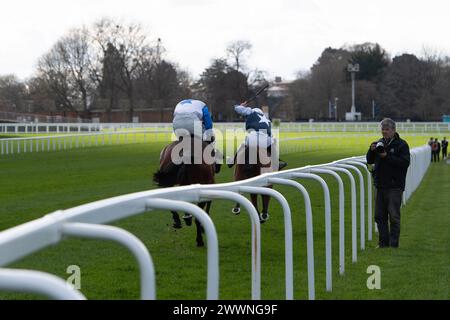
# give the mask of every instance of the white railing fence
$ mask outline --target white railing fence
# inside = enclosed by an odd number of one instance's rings
[[[0,123],[0,133],[7,134],[31,134],[54,133],[67,133],[96,132],[105,130],[116,131],[121,131],[127,129],[133,130],[140,129],[172,131],[172,123],[81,123],[77,122],[71,123],[25,123]],[[379,133],[379,122],[281,122],[279,129],[283,132],[375,132]],[[450,123],[436,122],[396,122],[397,130],[403,133],[410,133],[414,132],[421,133],[433,132],[444,133],[450,131]],[[217,122],[213,126],[218,129],[223,130],[234,128],[242,128],[242,122],[231,122],[227,123]]]
[[[109,145],[140,143],[161,142],[171,141],[174,137],[171,128],[154,127],[140,130],[110,131],[104,130],[85,133],[68,133],[53,135],[21,137],[0,138],[0,156],[4,156],[23,153],[48,152]],[[374,133],[362,133],[357,135],[350,133],[326,134],[278,138],[278,140],[286,143],[280,144],[280,154],[285,154],[308,151],[315,151],[328,148],[321,141],[328,139],[337,139],[338,144],[340,139],[351,139],[365,137],[373,137]],[[242,127],[228,128],[224,131],[226,136],[225,140],[232,139],[236,139],[239,145],[244,138]],[[420,133],[410,133],[403,136],[424,136],[424,141],[428,139],[428,136]]]
[[[188,212],[197,218],[204,227],[207,240],[207,282],[206,299],[219,299],[219,265],[218,238],[212,219],[201,209],[192,203],[215,199],[224,199],[240,203],[246,210],[249,215],[252,234],[252,281],[251,285],[252,299],[261,299],[261,231],[258,214],[248,199],[240,194],[253,193],[269,195],[280,203],[284,214],[285,248],[285,267],[286,299],[294,299],[294,285],[293,246],[291,212],[289,203],[280,192],[263,187],[270,185],[283,185],[293,187],[305,199],[305,212],[294,212],[294,214],[306,214],[306,240],[308,287],[308,299],[315,299],[315,280],[313,222],[312,206],[308,191],[300,182],[307,179],[315,181],[320,184],[325,195],[325,251],[326,291],[332,291],[332,230],[331,219],[332,211],[330,199],[336,193],[331,193],[327,183],[320,175],[333,176],[339,183],[339,275],[345,274],[345,209],[344,202],[346,196],[351,198],[352,262],[357,262],[357,184],[360,189],[360,249],[364,251],[366,236],[369,242],[372,238],[372,184],[371,173],[366,169],[365,156],[342,159],[324,164],[302,167],[279,172],[264,174],[254,178],[236,182],[211,185],[196,185],[159,189],[135,193],[111,198],[52,213],[41,218],[0,232],[0,266],[6,266],[37,251],[56,244],[68,236],[93,238],[116,241],[126,247],[135,256],[140,268],[142,299],[156,299],[155,277],[152,259],[143,243],[131,234],[119,228],[103,225],[120,219],[139,214],[151,214],[153,210],[171,210]],[[63,280],[42,272],[6,269],[0,268],[0,290],[38,293],[46,295],[51,298],[66,299],[84,299],[83,294],[68,286],[64,286]],[[411,164],[408,170],[404,200],[406,202],[420,183],[430,164],[430,146],[411,149]],[[345,183],[351,183],[350,195],[346,195],[344,187]],[[357,180],[351,172],[356,172]],[[367,189],[363,177],[366,176]]]
[[[142,130],[140,131],[106,132],[86,133],[58,135],[53,135],[34,137],[0,139],[0,156],[24,153],[43,152],[56,151],[74,149],[96,146],[114,145],[124,143],[134,143],[143,142],[141,143],[164,141],[169,141],[172,135],[171,131]]]

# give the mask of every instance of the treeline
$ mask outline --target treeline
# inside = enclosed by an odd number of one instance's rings
[[[110,19],[103,19],[90,26],[73,29],[60,38],[48,52],[38,59],[34,76],[22,83],[15,75],[0,76],[0,110],[20,112],[36,112],[63,111],[76,112],[85,117],[89,117],[89,112],[99,110],[110,115],[113,110],[127,110],[131,121],[136,110],[173,108],[177,102],[188,97],[195,96],[208,102],[217,120],[230,121],[235,117],[229,104],[243,101],[252,90],[250,83],[260,83],[262,73],[255,71],[244,73],[245,57],[252,45],[247,41],[235,41],[227,46],[225,58],[215,58],[196,81],[175,63],[165,59],[165,49],[160,39],[151,39],[148,32],[139,24],[127,23]]]
[[[332,48],[326,48],[317,61],[308,72],[300,74],[290,86],[289,106],[291,107],[296,119],[305,119],[312,118],[326,120],[335,118],[334,109],[335,102],[337,102],[337,119],[345,119],[345,112],[350,111],[351,101],[351,79],[347,68],[348,64],[359,64],[360,71],[356,74],[356,110],[362,112],[363,120],[378,120],[384,117],[389,117],[400,120],[425,121],[435,120],[439,122],[444,114],[450,114],[450,57],[424,51],[423,57],[417,57],[412,54],[404,54],[391,58],[387,52],[379,44],[365,43],[360,45],[346,46],[338,49]]]
[[[102,18],[94,24],[71,30],[58,40],[48,52],[38,59],[33,77],[21,82],[13,75],[0,76],[0,110],[23,112],[76,112],[85,117],[95,110],[110,114],[115,110],[127,110],[130,122],[136,110],[173,108],[178,101],[191,96],[208,102],[216,121],[231,121],[237,118],[230,105],[244,100],[267,81],[266,72],[247,69],[246,61],[252,45],[246,41],[236,41],[228,45],[223,57],[213,59],[196,81],[175,63],[165,58],[165,49],[160,38],[151,38],[142,25]],[[356,107],[363,115],[363,120],[376,119],[386,116],[396,119],[427,120],[440,120],[443,114],[450,114],[450,58],[428,53],[419,58],[408,53],[393,58],[378,44],[366,43],[361,45],[347,46],[337,49],[327,47],[308,72],[299,73],[298,78],[288,85],[283,101],[273,101],[263,95],[258,103],[274,103],[287,114],[287,120],[302,120],[312,118],[319,120],[343,120],[351,104],[351,84],[346,65],[358,63],[360,67],[356,83]],[[337,101],[337,117],[333,114],[335,101]]]

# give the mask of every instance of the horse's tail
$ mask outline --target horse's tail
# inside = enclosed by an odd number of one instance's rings
[[[155,172],[153,176],[153,180],[158,186],[159,187],[170,187],[175,185],[179,183],[180,176],[181,170],[182,165],[176,165],[172,163],[168,163],[167,165]]]

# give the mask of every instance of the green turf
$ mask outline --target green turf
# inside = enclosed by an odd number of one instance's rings
[[[312,182],[304,182],[312,198],[314,222],[316,280],[316,295],[318,299],[407,299],[411,298],[448,299],[449,271],[449,211],[442,195],[450,193],[449,166],[443,163],[432,165],[423,183],[403,210],[401,249],[375,250],[376,241],[367,243],[367,250],[358,252],[359,262],[351,265],[351,240],[349,199],[346,199],[346,272],[345,277],[338,276],[338,237],[336,183],[328,177],[324,177],[330,185],[333,205],[332,217],[333,227],[333,292],[325,293],[324,226],[323,197],[320,187]],[[42,216],[50,212],[113,196],[155,188],[150,178],[157,167],[160,149],[166,144],[163,136],[156,141],[143,143],[140,136],[137,144],[126,143],[72,150],[8,155],[0,158],[1,177],[0,182],[0,231]],[[158,211],[119,221],[113,224],[130,231],[141,239],[149,249],[155,263],[157,283],[157,295],[159,299],[204,299],[206,289],[206,249],[195,247],[195,227],[172,230],[170,213]],[[41,251],[9,266],[47,271],[67,279],[66,268],[70,265],[80,265],[82,276],[82,291],[89,299],[135,299],[139,297],[138,269],[133,257],[124,249],[113,243],[89,240],[69,239],[55,246]],[[220,299],[249,299],[251,290],[250,239],[251,230],[248,217],[243,213],[239,216],[231,215],[232,203],[217,200],[212,207],[211,215],[218,233],[220,256]],[[363,154],[376,136],[356,134],[351,136],[293,141],[283,143],[286,153],[283,157],[291,167],[328,162],[344,157]],[[284,299],[284,247],[283,222],[278,204],[271,202],[271,220],[262,226],[262,299]],[[295,298],[307,299],[304,204],[297,193],[290,188],[278,188],[289,200],[293,214],[294,234],[294,252]],[[382,273],[382,289],[371,291],[366,288],[367,267],[373,264],[380,266]],[[427,139],[423,136],[406,136],[411,147],[423,144]],[[0,299],[37,298],[32,295],[0,293]],[[232,170],[224,168],[217,178],[218,182],[231,181]],[[292,137],[299,134],[290,134],[285,137]]]

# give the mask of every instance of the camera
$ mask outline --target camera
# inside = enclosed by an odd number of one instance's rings
[[[385,147],[384,142],[380,141],[376,143],[376,149],[375,147],[376,152],[380,153],[384,153],[385,151]]]

